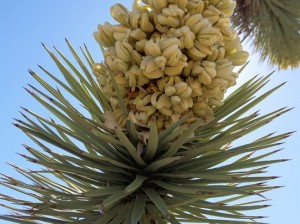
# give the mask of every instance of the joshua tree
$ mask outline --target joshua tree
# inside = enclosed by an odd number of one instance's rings
[[[287,67],[295,68],[299,66],[300,60],[300,32],[299,34],[300,26],[300,1],[290,0],[236,0],[237,6],[234,14],[232,18],[232,24],[241,33],[250,40],[255,50],[261,54],[261,59],[264,60],[268,59],[270,64],[278,65],[281,68],[289,68]]]
[[[267,134],[242,145],[234,142],[267,124],[290,109],[284,108],[262,115],[250,110],[281,86],[277,86],[261,95],[255,96],[265,85],[270,76],[252,78],[224,99],[225,91],[234,85],[248,58],[248,53],[243,50],[237,33],[230,25],[230,18],[234,13],[236,2],[229,0],[143,0],[143,4],[136,0],[131,11],[118,3],[111,8],[111,15],[118,23],[100,25],[94,35],[102,50],[104,62],[95,62],[87,47],[81,49],[83,61],[67,40],[67,44],[77,63],[73,64],[56,48],[56,55],[44,46],[63,76],[64,81],[41,66],[42,72],[55,81],[59,87],[53,87],[34,71],[28,71],[41,85],[43,89],[30,85],[26,90],[51,113],[51,118],[45,118],[24,107],[23,120],[17,120],[16,126],[32,139],[36,146],[24,146],[28,153],[20,156],[44,168],[37,170],[27,170],[13,165],[16,170],[26,177],[27,181],[22,181],[3,174],[0,184],[24,194],[26,199],[0,194],[0,199],[6,201],[5,207],[14,212],[9,215],[1,215],[0,219],[22,224],[44,223],[103,224],[155,224],[192,222],[197,223],[263,223],[256,220],[264,217],[247,215],[247,211],[267,207],[263,193],[278,187],[269,186],[266,182],[277,177],[264,174],[269,165],[286,161],[282,159],[270,160],[269,156],[278,152],[278,145],[292,133]],[[240,24],[242,32],[247,28]],[[74,99],[82,106],[77,106]]]

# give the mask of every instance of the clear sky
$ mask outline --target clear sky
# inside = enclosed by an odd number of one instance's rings
[[[92,33],[97,29],[97,25],[111,19],[109,12],[110,6],[117,2],[116,0],[109,1],[99,0],[45,0],[41,1],[33,0],[12,0],[1,2],[0,13],[0,63],[1,67],[0,74],[1,79],[0,86],[0,142],[0,172],[15,176],[20,176],[5,162],[12,162],[26,169],[33,166],[16,154],[24,151],[21,144],[25,143],[33,145],[24,134],[12,125],[13,118],[19,118],[20,105],[47,116],[47,112],[24,91],[22,87],[30,83],[36,84],[27,72],[29,68],[40,73],[37,64],[41,65],[52,71],[56,71],[52,62],[41,46],[40,42],[44,42],[49,47],[55,46],[63,52],[68,52],[63,38],[67,37],[75,47],[85,44],[89,47],[96,59],[101,60],[101,54],[97,44],[94,40]],[[285,187],[267,194],[273,206],[256,212],[269,217],[263,221],[273,224],[295,224],[299,219],[300,183],[299,179],[300,163],[300,151],[299,147],[300,141],[299,127],[300,103],[300,69],[275,72],[265,90],[285,81],[289,82],[262,104],[256,107],[263,112],[269,112],[274,109],[286,106],[296,108],[290,112],[269,125],[259,133],[298,131],[293,136],[286,140],[285,149],[276,156],[276,158],[288,158],[293,160],[286,163],[273,166],[269,170],[271,175],[278,175],[283,177],[271,182],[275,185],[284,185]],[[264,75],[277,68],[270,68],[264,63],[259,63],[258,55],[253,54],[249,65],[238,81],[240,83],[256,74]],[[117,1],[129,7],[133,0]],[[0,193],[13,193],[0,186]],[[0,214],[6,212],[0,206]],[[9,222],[0,221],[4,224]]]

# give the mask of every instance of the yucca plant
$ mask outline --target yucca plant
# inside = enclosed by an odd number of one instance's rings
[[[8,215],[1,215],[0,219],[22,224],[44,223],[103,224],[153,224],[193,222],[198,223],[260,223],[261,215],[247,215],[247,211],[268,207],[263,193],[279,187],[267,185],[267,181],[277,177],[264,174],[269,165],[286,160],[267,158],[278,152],[281,141],[292,133],[267,134],[245,144],[235,142],[262,127],[289,110],[285,107],[261,116],[251,109],[283,85],[277,86],[261,95],[261,91],[271,76],[251,78],[223,100],[226,90],[235,84],[236,79],[245,66],[248,55],[242,48],[234,30],[229,26],[229,18],[233,13],[235,2],[228,0],[209,1],[193,0],[144,0],[144,6],[136,0],[132,12],[119,4],[112,7],[111,14],[120,24],[113,25],[109,23],[102,24],[94,35],[102,50],[104,58],[103,63],[96,63],[86,47],[81,50],[83,61],[67,40],[67,44],[78,65],[75,65],[56,48],[56,55],[44,46],[63,76],[64,81],[44,68],[39,68],[60,87],[54,87],[33,71],[28,71],[44,90],[31,85],[25,90],[52,113],[51,118],[45,118],[24,107],[23,120],[17,120],[16,126],[32,139],[39,149],[24,145],[28,153],[20,155],[29,161],[41,166],[41,170],[28,170],[11,165],[28,180],[24,181],[3,174],[0,184],[23,194],[26,198],[21,198],[0,194],[0,199],[6,201],[4,206],[13,212]],[[245,65],[238,71],[233,72],[234,66]],[[83,107],[77,108],[74,99]]]
[[[300,63],[300,56],[299,52],[300,44],[300,1],[288,0],[237,0],[237,6],[232,21],[233,26],[249,41],[250,41],[255,51],[260,53],[261,60],[267,60],[270,65],[276,65],[280,68],[286,69],[289,68],[297,68]]]

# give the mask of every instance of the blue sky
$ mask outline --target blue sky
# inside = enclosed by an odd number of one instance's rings
[[[67,37],[75,47],[85,44],[89,47],[96,59],[101,60],[101,54],[97,44],[94,40],[92,33],[97,29],[97,25],[111,19],[108,8],[118,1],[85,0],[45,0],[41,1],[33,0],[22,1],[18,0],[2,1],[0,9],[0,26],[1,30],[0,41],[1,83],[0,92],[0,142],[0,172],[15,176],[19,175],[5,162],[12,162],[24,168],[33,166],[25,161],[15,152],[24,152],[21,143],[32,144],[25,135],[12,125],[13,118],[19,118],[20,105],[47,116],[47,112],[21,88],[29,83],[36,84],[27,72],[29,68],[39,73],[37,63],[53,71],[56,71],[49,57],[41,46],[40,41],[50,47],[54,45],[63,52],[68,52],[63,38]],[[282,176],[281,178],[273,181],[273,185],[282,185],[286,187],[267,194],[273,206],[257,212],[270,217],[263,221],[273,224],[293,224],[298,220],[300,193],[298,189],[299,184],[300,156],[299,146],[300,140],[299,127],[300,99],[300,69],[276,71],[265,90],[285,81],[288,83],[262,104],[256,107],[263,112],[268,112],[284,106],[295,107],[292,111],[267,126],[262,132],[267,133],[275,131],[279,133],[298,130],[293,136],[286,140],[285,149],[278,154],[276,158],[289,158],[293,160],[283,164],[276,165],[270,169],[270,174]],[[264,63],[259,63],[258,54],[252,54],[250,63],[237,82],[241,83],[256,74],[264,75],[277,68],[270,68]],[[0,186],[0,193],[12,193],[12,192]],[[128,7],[132,5],[130,0],[120,2]],[[6,212],[0,206],[0,214]],[[9,222],[0,221],[4,224]]]

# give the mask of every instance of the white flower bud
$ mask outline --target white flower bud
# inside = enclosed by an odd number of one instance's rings
[[[154,60],[158,67],[163,71],[164,71],[166,65],[167,59],[166,58],[162,56],[159,56],[154,59]]]
[[[136,29],[130,32],[130,36],[135,39],[137,40],[141,40],[146,38],[147,37],[146,33],[141,30],[139,27],[138,29]]]
[[[216,43],[222,36],[219,30],[215,28],[211,27],[207,27],[202,29],[198,37],[199,43],[206,46],[210,46]]]
[[[171,96],[175,94],[176,92],[176,88],[172,86],[168,86],[170,87],[165,88],[165,90],[164,90],[166,95],[169,96]]]
[[[95,63],[93,66],[92,70],[93,74],[97,77],[101,76],[105,76],[108,69],[107,68],[104,64],[100,63]]]
[[[110,10],[112,16],[115,20],[124,25],[128,26],[129,24],[129,11],[122,5],[118,3],[114,5],[113,5]]]
[[[155,58],[156,57],[157,57],[161,55],[161,51],[159,45],[152,40],[150,40],[146,42],[144,50],[146,54],[151,56]]]
[[[239,51],[234,53],[233,53],[228,56],[228,58],[232,63],[233,65],[238,66],[245,64],[249,56],[249,53],[245,51]]]
[[[212,24],[216,23],[218,20],[221,13],[217,8],[212,5],[209,5],[202,13],[203,17],[207,18],[210,22]]]
[[[107,22],[105,22],[104,25],[99,25],[98,27],[98,31],[96,32],[94,32],[94,38],[95,38],[97,42],[106,47],[108,47],[112,46],[115,40],[113,36],[113,28],[111,24]]]
[[[167,7],[168,5],[168,0],[148,0],[148,4],[152,7],[151,8],[158,10],[160,10]]]
[[[124,42],[119,41],[118,40],[115,44],[116,53],[118,58],[119,58],[125,62],[129,62],[131,61],[132,47],[128,42],[122,41]]]
[[[204,1],[200,0],[188,0],[186,8],[187,6],[188,12],[192,15],[196,14],[200,14],[202,13],[204,8],[205,8],[205,4]]]
[[[142,13],[140,23],[140,27],[145,33],[149,33],[153,32],[154,28],[153,24],[151,23],[149,19],[149,15],[145,12],[146,13]]]

